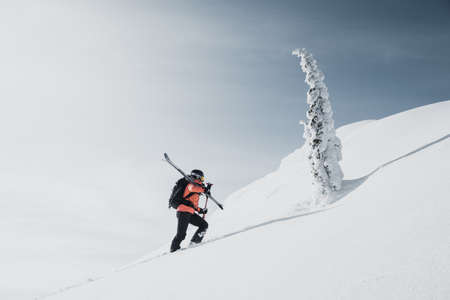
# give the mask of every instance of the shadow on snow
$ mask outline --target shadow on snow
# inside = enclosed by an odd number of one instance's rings
[[[371,176],[381,169],[394,163],[400,160],[410,156],[419,152],[425,149],[443,141],[450,137],[450,134],[448,134],[436,140],[414,150],[397,158],[383,164],[368,174],[362,177],[356,179],[348,180],[343,181],[341,190],[337,191],[335,194],[335,199],[329,204],[332,204],[338,201],[356,189],[361,185]]]

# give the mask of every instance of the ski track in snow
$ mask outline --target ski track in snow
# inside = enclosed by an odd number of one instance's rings
[[[103,279],[107,277],[108,275],[124,271],[129,269],[154,260],[159,258],[170,254],[175,255],[180,252],[188,250],[192,248],[196,248],[220,240],[225,239],[238,234],[275,223],[286,221],[297,218],[302,217],[326,211],[333,208],[337,206],[336,204],[332,204],[327,206],[316,209],[310,210],[306,210],[300,213],[267,221],[254,225],[245,227],[245,228],[222,235],[209,239],[197,245],[181,249],[174,253],[170,253],[169,251],[165,251],[161,253],[156,254],[150,257],[139,260],[135,262],[116,269],[106,275],[88,278],[88,279],[65,287],[58,290],[42,296],[36,297],[35,300],[43,299],[60,294],[69,290],[83,286]]]
[[[161,252],[146,258],[141,259],[135,262],[118,268],[114,270],[106,275],[88,278],[88,279],[60,289],[42,296],[35,297],[36,300],[42,299],[60,294],[69,290],[83,286],[106,278],[108,275],[124,271],[137,266],[141,265],[170,254],[175,255],[180,252],[205,245],[216,241],[225,239],[244,232],[272,224],[282,222],[323,212],[338,207],[337,202],[355,190],[365,182],[370,177],[383,168],[388,166],[400,160],[415,154],[423,150],[449,138],[450,134],[444,136],[405,154],[387,162],[381,165],[368,174],[359,178],[348,180],[344,180],[341,190],[335,193],[335,198],[329,205],[314,209],[305,209],[295,214],[262,222],[255,225],[247,226],[239,230],[218,236],[207,240],[198,245],[186,248],[183,248],[173,254],[168,251]]]

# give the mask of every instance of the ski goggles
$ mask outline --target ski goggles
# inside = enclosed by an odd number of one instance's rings
[[[196,179],[201,180],[203,183],[205,179],[205,177],[204,176],[200,176],[196,175],[192,174],[194,175],[190,175]]]

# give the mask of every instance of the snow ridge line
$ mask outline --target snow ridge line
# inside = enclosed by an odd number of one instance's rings
[[[40,296],[33,298],[36,300],[44,299],[50,297],[63,293],[69,290],[83,286],[103,279],[112,274],[124,271],[159,258],[170,254],[175,255],[180,251],[184,251],[193,248],[200,247],[207,244],[231,237],[232,236],[248,231],[275,223],[286,221],[297,218],[302,217],[326,211],[338,206],[339,205],[334,204],[329,205],[315,209],[306,209],[299,213],[291,215],[262,222],[255,225],[247,226],[242,229],[218,236],[207,240],[197,245],[181,249],[174,253],[170,253],[169,251],[165,251],[148,258],[142,259],[136,262],[120,267],[105,275],[98,276],[89,278],[80,282],[61,288],[53,292]]]

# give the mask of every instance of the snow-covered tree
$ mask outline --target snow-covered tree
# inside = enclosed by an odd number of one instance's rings
[[[319,69],[316,61],[311,54],[304,49],[297,49],[292,53],[301,59],[300,62],[301,69],[306,73],[306,77],[305,81],[310,87],[307,93],[307,102],[309,105],[306,122],[300,121],[304,126],[304,136],[308,150],[308,157],[313,177],[313,198],[316,205],[323,205],[330,201],[332,196],[332,192],[340,189],[343,177],[343,173],[338,162],[342,159],[341,150],[342,146],[340,140],[336,135],[334,126],[333,115],[327,88],[324,82],[324,75]]]

